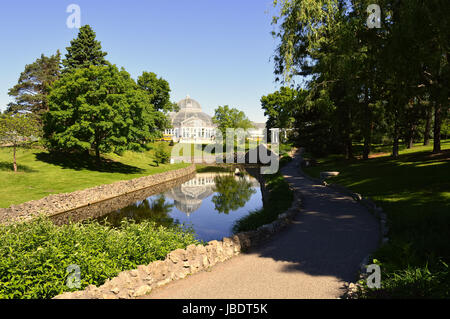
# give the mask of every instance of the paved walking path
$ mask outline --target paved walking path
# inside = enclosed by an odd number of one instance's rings
[[[277,234],[265,244],[246,253],[241,254],[215,266],[209,271],[204,271],[174,282],[155,290],[144,298],[172,298],[189,299],[208,298],[265,299],[298,298],[339,298],[344,292],[344,283],[354,281],[360,264],[364,257],[376,249],[379,238],[378,222],[369,212],[350,197],[341,194],[336,191],[313,182],[299,173],[298,165],[299,155],[281,170],[287,181],[303,194],[303,208],[295,218],[292,224]]]

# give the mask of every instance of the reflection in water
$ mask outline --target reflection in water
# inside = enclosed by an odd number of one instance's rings
[[[161,193],[136,202],[126,207],[118,209],[102,217],[101,220],[106,220],[113,225],[119,226],[121,221],[125,218],[132,219],[138,222],[149,219],[161,225],[168,226],[174,223],[184,224],[192,227],[197,234],[197,238],[204,240],[221,239],[225,236],[231,235],[234,222],[247,214],[251,211],[262,207],[262,200],[258,180],[247,175],[239,177],[229,173],[200,173],[188,181],[175,186]]]
[[[175,205],[177,209],[183,212],[188,216],[200,208],[202,201],[214,193],[212,200],[215,205],[215,210],[221,213],[229,214],[229,212],[245,206],[250,197],[256,192],[253,188],[259,186],[258,182],[253,178],[247,175],[246,176],[238,177],[229,173],[201,173],[189,181],[171,189],[166,195],[174,200]]]
[[[177,209],[183,212],[188,216],[192,213],[199,209],[201,205],[203,200],[213,194],[215,185],[214,178],[217,175],[213,173],[204,173],[202,174],[198,174],[192,179],[186,182],[179,186],[174,187],[170,191],[166,192],[166,195],[174,200],[174,204]]]
[[[168,215],[171,211],[174,205],[166,202],[166,199],[164,195],[160,195],[153,198],[151,197],[118,210],[111,214],[109,214],[98,219],[101,222],[105,221],[115,226],[120,225],[121,221],[126,218],[134,221],[138,223],[144,220],[150,220],[155,222],[160,225],[166,226],[170,226],[174,224],[174,219]]]
[[[237,178],[234,176],[226,175],[224,176],[217,176],[214,178],[216,195],[213,196],[212,201],[215,205],[215,208],[218,212],[227,214],[231,211],[237,210],[239,208],[244,207],[247,202],[250,198],[253,193],[257,192],[251,187],[254,185],[244,178]]]

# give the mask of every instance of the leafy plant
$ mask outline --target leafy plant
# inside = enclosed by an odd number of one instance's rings
[[[155,156],[155,161],[159,167],[159,164],[164,164],[170,161],[170,152],[163,142],[159,144],[157,145],[154,156]]]
[[[116,276],[121,271],[133,269],[142,264],[148,264],[154,261],[163,259],[172,250],[186,247],[197,242],[192,231],[175,225],[169,228],[158,226],[148,221],[143,221],[138,224],[124,220],[119,228],[115,228],[93,221],[69,224],[58,227],[47,218],[41,217],[35,221],[7,226],[0,226],[0,298],[51,298],[61,293],[72,290],[66,286],[67,275],[66,270],[69,265],[76,264],[81,268],[81,290],[90,285],[101,285],[109,278]]]

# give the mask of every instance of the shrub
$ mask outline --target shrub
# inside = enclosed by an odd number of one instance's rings
[[[66,286],[67,275],[66,270],[69,265],[76,264],[81,268],[81,290],[90,285],[101,285],[109,278],[116,276],[121,271],[133,269],[142,264],[148,264],[156,260],[163,260],[171,250],[186,247],[190,244],[198,243],[195,239],[192,230],[182,229],[179,225],[169,228],[158,226],[151,222],[145,221],[138,224],[128,221],[124,221],[120,228],[116,229],[106,225],[102,225],[95,221],[56,226],[47,218],[42,217],[32,222],[0,227],[0,298],[50,298],[67,291],[73,291]]]
[[[155,162],[157,163],[158,167],[160,163],[164,164],[170,161],[170,152],[164,143],[159,143],[155,150]]]

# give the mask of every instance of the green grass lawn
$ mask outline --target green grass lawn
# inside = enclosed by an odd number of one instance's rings
[[[161,164],[157,166],[154,160],[153,149],[142,153],[126,152],[121,156],[114,154],[108,154],[104,156],[105,161],[98,167],[91,157],[76,156],[72,157],[51,155],[43,149],[20,149],[17,153],[18,172],[14,173],[12,169],[12,149],[0,147],[0,207],[7,207],[11,205],[42,198],[51,194],[70,192],[104,184],[112,183],[121,180],[126,180],[180,168],[186,167],[190,164]]]
[[[305,169],[305,172],[314,177],[319,177],[320,171],[340,171],[340,176],[328,180],[328,182],[339,184],[372,199],[387,213],[390,230],[390,242],[379,249],[374,257],[381,261],[385,290],[374,292],[372,296],[393,297],[450,297],[450,281],[447,264],[450,260],[450,140],[445,139],[442,143],[443,152],[439,154],[431,154],[432,146],[423,146],[417,145],[411,149],[403,149],[398,159],[394,159],[389,156],[373,158],[365,161],[361,160],[346,161],[341,156],[330,156],[326,158],[318,159],[318,166]]]

